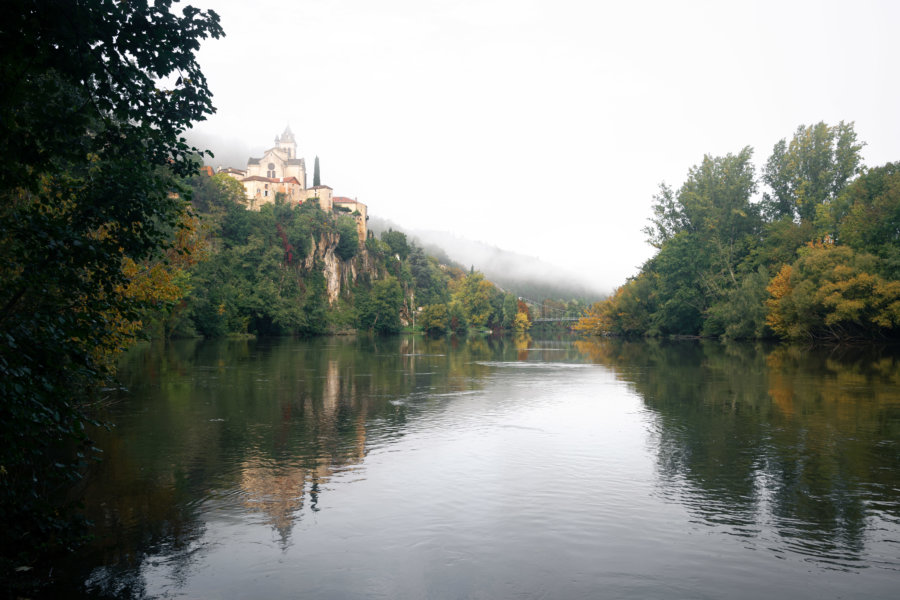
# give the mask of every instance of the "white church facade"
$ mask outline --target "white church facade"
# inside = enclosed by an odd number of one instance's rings
[[[314,199],[325,212],[347,214],[355,219],[361,243],[365,241],[366,233],[367,209],[366,205],[354,199],[334,196],[332,188],[324,185],[308,187],[305,160],[297,155],[297,146],[295,137],[289,126],[280,136],[275,136],[275,145],[264,152],[261,158],[248,158],[246,170],[218,167],[217,172],[226,174],[240,181],[244,187],[249,209],[258,210],[264,205],[275,202],[276,194],[282,194],[286,202],[300,204]]]

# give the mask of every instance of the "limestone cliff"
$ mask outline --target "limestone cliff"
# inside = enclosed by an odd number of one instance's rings
[[[355,256],[348,260],[342,260],[334,253],[341,238],[337,232],[325,232],[316,239],[312,239],[312,247],[303,264],[303,268],[308,271],[316,268],[317,264],[322,266],[326,284],[327,295],[329,304],[333,305],[344,291],[348,289],[351,284],[356,282],[359,276],[365,273],[373,280],[378,279],[378,272],[365,246],[361,246]]]

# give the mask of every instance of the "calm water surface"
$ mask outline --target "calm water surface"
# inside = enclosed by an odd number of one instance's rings
[[[896,598],[900,587],[900,358],[894,351],[874,348],[826,351],[699,342],[674,343],[473,338],[455,341],[402,338],[191,342],[139,347],[125,356],[120,375],[125,388],[107,408],[115,430],[96,434],[107,458],[92,473],[85,491],[88,511],[98,525],[98,541],[77,559],[85,596],[188,598],[817,598]]]

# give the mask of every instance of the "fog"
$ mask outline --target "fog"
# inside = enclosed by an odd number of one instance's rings
[[[502,287],[520,288],[540,297],[534,300],[541,300],[545,297],[596,299],[607,294],[610,290],[597,283],[592,273],[580,273],[563,265],[549,263],[537,257],[504,249],[490,243],[470,239],[447,231],[414,229],[381,216],[378,211],[378,206],[369,205],[369,228],[378,236],[389,228],[406,233],[410,240],[440,259],[442,252],[450,260],[467,269],[473,267]],[[187,133],[188,142],[198,148],[210,150],[215,157],[205,156],[204,163],[216,169],[220,167],[246,168],[248,156],[261,156],[266,147],[258,145],[254,147],[237,139],[194,131]],[[311,161],[307,161],[308,178],[311,178]],[[330,184],[326,179],[323,183]]]
[[[378,236],[389,228],[406,234],[409,240],[440,259],[444,255],[463,269],[475,268],[503,289],[538,301],[548,298],[569,299],[578,298],[593,302],[608,294],[609,290],[593,285],[590,276],[543,261],[539,258],[509,251],[490,244],[465,238],[447,231],[431,230],[413,230],[391,221],[372,216],[368,227]]]
[[[641,232],[651,214],[652,197],[663,180],[677,189],[706,153],[718,157],[752,145],[757,172],[780,139],[789,138],[800,124],[855,122],[867,166],[900,160],[900,79],[894,75],[900,50],[900,3],[889,1],[766,0],[741,2],[647,0],[643,2],[500,0],[316,0],[282,1],[192,0],[190,4],[218,11],[226,38],[206,41],[198,54],[218,111],[194,130],[209,139],[217,157],[208,164],[243,167],[290,124],[308,166],[319,155],[324,185],[367,204],[371,213],[418,231],[442,231],[541,260],[605,290],[621,285],[654,253]]]

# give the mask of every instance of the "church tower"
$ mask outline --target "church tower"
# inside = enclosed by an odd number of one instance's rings
[[[285,153],[286,157],[288,160],[297,158],[297,147],[295,137],[289,126],[287,126],[283,133],[279,136],[275,136],[275,147]]]

